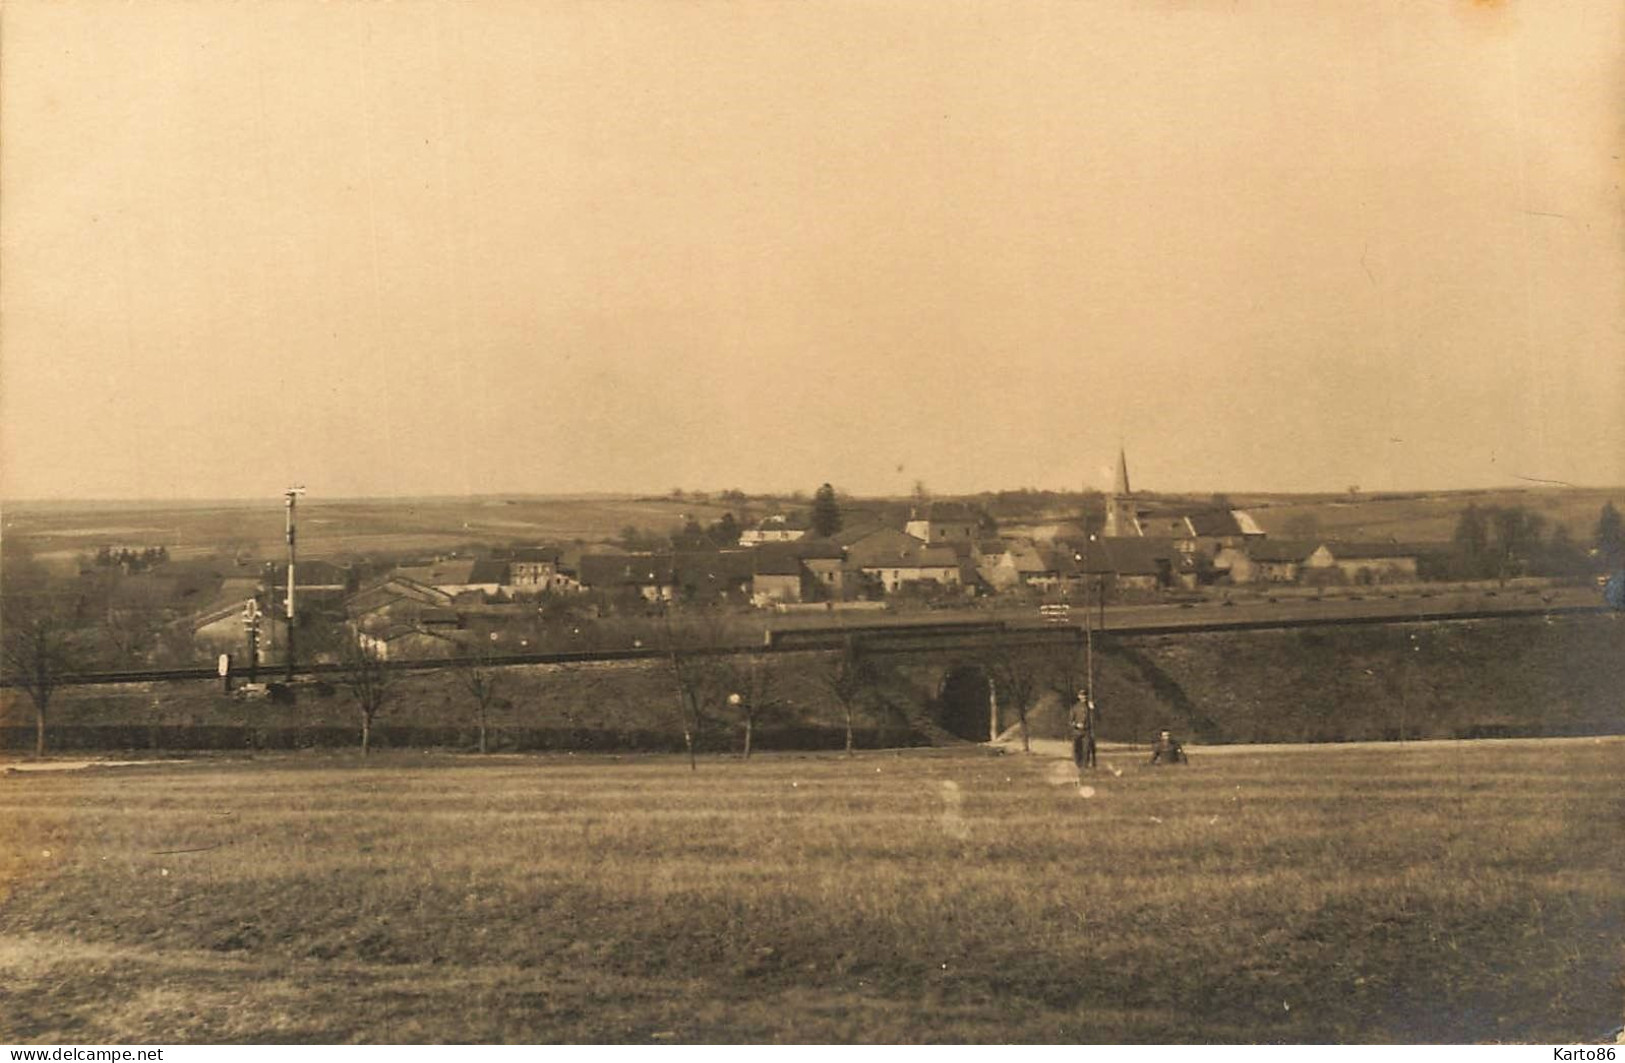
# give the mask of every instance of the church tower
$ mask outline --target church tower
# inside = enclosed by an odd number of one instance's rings
[[[1134,511],[1124,449],[1120,447],[1114,489],[1107,501],[1106,518],[1104,533],[1106,537],[1138,536],[1139,530]]]

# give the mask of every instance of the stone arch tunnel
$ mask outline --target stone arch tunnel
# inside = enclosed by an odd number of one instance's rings
[[[1001,699],[997,675],[1010,672],[1012,650],[1036,649],[1034,665],[1045,670],[1035,698],[1053,707],[1067,681],[1049,670],[1070,648],[1078,651],[1076,685],[1082,686],[1082,639],[1071,639],[1068,629],[1030,629],[977,643],[901,653],[878,653],[883,666],[880,696],[920,733],[939,743],[989,741],[1016,723],[1016,714]],[[1162,705],[1164,713],[1186,721],[1199,733],[1212,728],[1175,681],[1148,656],[1114,639],[1095,639],[1096,668],[1110,671],[1113,687],[1132,686],[1132,701]],[[1108,733],[1133,727],[1131,718],[1108,720]]]

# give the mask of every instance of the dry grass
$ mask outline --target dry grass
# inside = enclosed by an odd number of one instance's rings
[[[0,776],[0,872],[10,891],[0,903],[0,1039],[46,1042],[363,1041],[1570,1041],[1600,1037],[1622,1017],[1622,741],[1600,740],[1199,755],[1190,768],[1150,769],[1109,753],[1084,798],[1063,761],[973,752],[708,760],[692,775],[678,758],[377,757],[371,765],[320,756]]]

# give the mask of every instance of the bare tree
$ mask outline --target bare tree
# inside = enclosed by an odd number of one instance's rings
[[[689,657],[672,645],[669,656],[674,679],[680,724],[686,751],[690,762],[691,771],[697,771],[697,760],[694,741],[699,725],[699,711],[694,689],[696,678],[696,669]]]
[[[749,756],[756,722],[777,705],[765,690],[765,681],[755,654],[744,660],[728,651],[735,645],[726,612],[718,610],[688,611],[675,627],[669,616],[663,616],[663,631],[675,685],[681,725],[692,768],[695,764],[695,744],[706,721],[708,709],[721,717],[740,712],[745,729],[745,756]]]
[[[990,652],[986,665],[998,703],[1014,712],[1019,724],[1024,752],[1031,752],[1028,717],[1044,686],[1044,677],[1051,664],[1051,656],[1040,646],[1009,646],[998,648]]]
[[[63,676],[82,665],[81,633],[77,627],[77,607],[82,603],[70,587],[57,580],[12,538],[3,542],[4,555],[0,560],[0,673],[11,686],[22,688],[33,702],[36,728],[35,757],[43,757],[46,747],[46,731],[50,701]]]
[[[43,592],[32,594],[19,590],[4,596],[4,630],[0,642],[0,659],[7,681],[27,691],[35,711],[35,758],[42,758],[45,754],[47,717],[50,701],[62,677],[74,667],[77,657],[76,634],[60,604]]]
[[[497,695],[500,672],[495,665],[491,638],[476,638],[468,654],[458,660],[454,670],[460,684],[473,697],[475,704],[479,754],[488,753],[488,728],[490,711]]]
[[[392,676],[383,654],[358,636],[341,644],[340,659],[339,684],[347,690],[355,701],[361,716],[362,756],[368,756],[373,725],[388,698]]]
[[[839,656],[830,661],[819,674],[820,686],[834,698],[843,710],[845,726],[845,750],[848,757],[854,754],[854,734],[855,718],[866,696],[877,682],[873,664],[864,656],[858,643],[851,635],[845,639]]]
[[[738,713],[743,729],[743,758],[748,759],[752,754],[754,731],[757,723],[765,716],[778,708],[779,704],[770,689],[759,654],[752,653],[744,667],[733,665],[730,669],[730,690],[726,701]]]
[[[701,703],[711,672],[701,651],[717,642],[721,626],[717,618],[708,616],[699,618],[700,622],[685,623],[680,630],[674,629],[670,615],[671,603],[662,603],[661,614],[662,629],[672,674],[681,730],[692,771],[697,770],[695,740],[702,723]]]

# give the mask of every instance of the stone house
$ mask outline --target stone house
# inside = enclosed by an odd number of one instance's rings
[[[849,574],[860,574],[865,581],[891,594],[908,583],[931,583],[957,587],[962,585],[959,555],[951,546],[936,544],[929,544],[908,533],[889,528],[879,528],[864,532],[844,543],[845,568]]]

